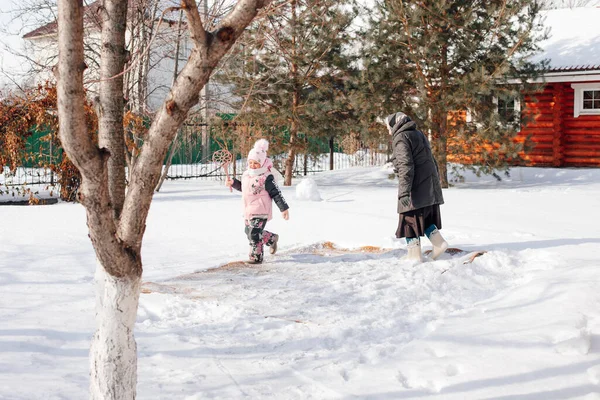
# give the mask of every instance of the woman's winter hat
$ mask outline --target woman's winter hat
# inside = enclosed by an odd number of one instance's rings
[[[253,147],[250,151],[248,155],[248,160],[258,161],[262,167],[263,166],[267,157],[267,151],[269,146],[269,142],[265,139],[260,139],[255,142]]]

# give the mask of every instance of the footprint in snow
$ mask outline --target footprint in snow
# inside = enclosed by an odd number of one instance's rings
[[[374,287],[377,290],[384,290],[389,288],[393,286],[392,284],[386,283],[377,283],[379,284],[375,284]]]
[[[447,356],[447,352],[445,350],[437,348],[428,347],[426,350],[427,352],[437,358],[442,358]]]
[[[563,355],[587,355],[591,347],[591,339],[589,335],[581,331],[577,336],[555,343],[554,346],[555,351]]]
[[[432,393],[439,393],[443,387],[442,383],[432,380],[423,378],[415,377],[408,377],[399,371],[396,378],[404,388],[409,389],[419,389],[428,391]]]
[[[596,385],[600,385],[600,366],[595,366],[588,369],[587,370],[587,375],[591,383],[595,384]]]
[[[449,377],[451,377],[459,375],[461,373],[461,369],[460,366],[454,364],[450,364],[446,366],[446,375]]]
[[[562,331],[561,331],[555,336],[554,345],[555,352],[565,355],[584,355],[589,353],[592,341],[588,325],[588,318],[584,314],[576,323],[574,328]]]
[[[403,387],[407,389],[411,389],[411,388],[408,383],[408,379],[405,375],[400,372],[399,371],[396,377],[397,379]]]
[[[344,381],[348,382],[350,380],[349,371],[345,369],[343,369],[340,371],[340,375]]]
[[[390,274],[383,274],[379,276],[378,276],[373,279],[373,281],[377,281],[386,280],[390,278],[391,277]]]

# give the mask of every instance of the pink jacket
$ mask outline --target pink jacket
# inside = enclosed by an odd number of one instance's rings
[[[243,206],[245,219],[249,220],[254,217],[261,216],[266,216],[267,220],[272,220],[272,200],[268,192],[265,187],[265,183],[267,176],[272,174],[269,172],[254,176],[245,171],[241,177]]]

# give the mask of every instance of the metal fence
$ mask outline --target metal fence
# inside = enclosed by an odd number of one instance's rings
[[[26,156],[22,161],[21,166],[12,171],[7,166],[0,166],[0,186],[10,187],[21,186],[44,185],[54,185],[57,179],[56,175],[50,168],[40,168],[41,165],[49,166],[60,161],[62,156],[62,149],[53,146],[53,137],[54,133],[50,130],[39,129],[31,133],[25,144],[25,152]]]
[[[293,176],[309,175],[332,169],[343,169],[356,166],[365,166],[384,165],[390,158],[390,143],[373,141],[367,145],[354,136],[346,136],[341,141],[324,138],[303,138],[305,144],[312,154],[305,154],[301,153],[296,156],[293,167]],[[180,131],[169,152],[166,163],[171,159],[172,163],[169,167],[167,179],[186,179],[193,178],[222,180],[226,177],[222,168],[212,162],[212,154],[221,149],[222,144],[207,137],[202,139],[202,130],[196,125],[190,124],[183,127]],[[239,175],[246,167],[245,155],[234,154],[235,166],[231,165],[229,173]],[[287,154],[271,155],[276,168],[283,173],[285,161]],[[281,133],[284,141],[289,133],[284,129]]]
[[[380,166],[385,164],[390,159],[387,153],[374,152],[367,149],[362,149],[353,154],[337,153],[333,153],[333,169],[332,167],[329,154],[325,154],[316,156],[300,154],[296,155],[292,175],[296,177],[310,175],[325,171],[332,169],[336,170],[354,167]],[[167,177],[169,179],[189,179],[193,178],[211,180],[224,180],[226,175],[224,170],[217,164],[212,162],[212,156],[197,163],[181,163],[170,165]],[[228,170],[231,175],[239,176],[246,168],[246,159],[238,159],[235,163],[235,169],[232,164]],[[285,155],[277,155],[272,157],[275,166],[282,174],[284,171]]]
[[[0,186],[12,187],[17,186],[44,185],[55,185],[57,178],[56,174],[51,170],[47,168],[21,167],[17,168],[16,170],[11,172],[8,167],[2,167],[2,171],[0,173]]]
[[[209,148],[203,148],[201,135],[186,135],[177,141],[174,150],[169,154],[172,162],[169,168],[167,178],[172,180],[177,179],[189,179],[224,180],[226,175],[224,170],[217,164],[212,162],[212,153],[219,149],[219,145],[211,142]],[[374,149],[359,146],[357,150],[349,154],[340,151],[343,149],[339,146],[334,147],[335,152],[316,155],[298,154],[295,159],[293,170],[294,177],[314,174],[332,169],[338,170],[353,167],[377,166],[385,164],[389,159],[388,144],[376,144]],[[23,167],[18,168],[12,172],[5,167],[0,171],[0,187],[44,185],[56,185],[57,175],[48,168],[35,168],[35,164],[29,161],[23,163]],[[53,149],[43,137],[41,133],[32,138],[32,142],[28,144],[31,154],[40,159],[57,160],[62,149]],[[246,160],[238,156],[234,167],[230,165],[228,173],[238,176],[246,169]],[[272,156],[275,166],[283,174],[286,154]]]
[[[12,172],[5,166],[0,174],[0,186],[12,187],[19,186],[46,185],[52,186],[57,184],[57,175],[48,168],[29,168],[21,167]],[[217,164],[212,162],[212,157],[193,163],[177,163],[170,166],[167,176],[169,180],[184,179],[224,180],[226,176],[224,170]],[[364,149],[354,154],[334,153],[333,169],[337,170],[346,168],[384,165],[390,157],[385,153],[374,152]],[[329,170],[331,169],[330,158],[329,154],[317,156],[306,156],[302,154],[296,156],[293,172],[294,177],[310,175]],[[239,176],[246,168],[246,159],[238,159],[236,162],[235,175]],[[284,156],[274,156],[274,162],[277,169],[283,173]],[[230,165],[229,173],[234,176],[234,168]]]

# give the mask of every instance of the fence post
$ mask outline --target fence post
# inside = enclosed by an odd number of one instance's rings
[[[334,140],[333,136],[329,138],[329,148],[330,152],[329,167],[330,170],[334,170]]]
[[[53,145],[53,137],[54,135],[52,130],[50,133],[49,152],[49,165],[54,165]],[[54,187],[54,174],[52,169],[50,169],[50,185]]]

